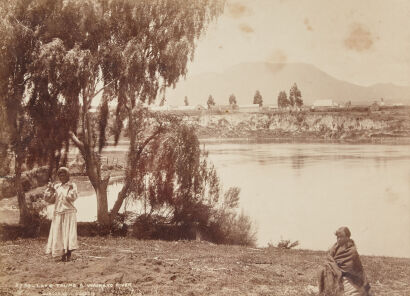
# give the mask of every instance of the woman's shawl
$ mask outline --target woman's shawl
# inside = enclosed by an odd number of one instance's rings
[[[342,295],[343,291],[343,285],[342,276],[347,278],[358,287],[364,291],[368,291],[369,287],[360,258],[353,240],[351,240],[344,246],[340,246],[336,243],[329,251],[326,264],[320,274],[319,287],[320,295]]]

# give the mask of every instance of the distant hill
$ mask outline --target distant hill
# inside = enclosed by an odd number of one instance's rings
[[[319,99],[331,99],[339,103],[344,103],[350,100],[354,104],[369,104],[383,97],[386,103],[397,103],[410,104],[410,86],[399,86],[392,84],[377,84],[366,87],[339,80],[331,76],[312,65],[300,63],[277,64],[259,62],[261,63],[245,63],[234,66],[221,73],[206,73],[197,75],[186,81],[180,81],[174,90],[168,90],[166,95],[168,104],[182,105],[186,95],[190,105],[199,104],[205,105],[209,95],[213,96],[217,104],[228,104],[229,94],[235,93],[239,105],[252,103],[255,91],[259,90],[263,96],[264,104],[276,104],[278,93],[284,89],[288,94],[291,86],[295,81],[301,91],[304,102],[308,105]]]

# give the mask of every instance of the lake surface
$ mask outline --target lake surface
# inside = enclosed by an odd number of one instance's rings
[[[243,141],[231,142],[203,141],[200,146],[209,152],[209,159],[214,163],[225,189],[235,185],[241,188],[241,198],[240,207],[254,222],[257,228],[258,246],[266,246],[270,242],[275,244],[282,239],[296,240],[300,241],[300,248],[322,250],[328,249],[335,241],[334,231],[341,226],[348,226],[361,254],[410,257],[410,146],[403,145],[355,144],[258,143]],[[92,221],[96,216],[90,217],[90,209],[96,209],[95,198],[81,198],[76,202],[79,221]],[[109,186],[109,207],[113,206],[116,195],[121,188],[121,183]]]

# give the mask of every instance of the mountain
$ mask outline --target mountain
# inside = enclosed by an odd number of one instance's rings
[[[210,93],[214,98],[217,104],[227,104],[230,94],[235,94],[238,104],[251,104],[256,90],[261,92],[265,104],[276,104],[278,95],[281,90],[285,90],[289,94],[290,87],[296,82],[301,92],[305,105],[311,105],[315,100],[330,99],[342,104],[350,100],[354,104],[369,104],[383,97],[387,104],[397,103],[410,104],[410,86],[399,86],[392,84],[377,84],[370,86],[362,86],[336,79],[312,65],[300,63],[277,64],[260,62],[261,63],[243,63],[234,66],[221,73],[205,73],[194,76],[189,79],[178,83],[175,89],[167,90],[166,96],[168,104],[181,106],[186,95],[190,105],[200,104],[205,105]]]

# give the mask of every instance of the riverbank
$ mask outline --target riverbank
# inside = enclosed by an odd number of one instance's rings
[[[322,142],[375,143],[384,142],[410,144],[410,108],[379,111],[353,112],[307,112],[247,113],[208,114],[184,116],[184,121],[196,129],[198,137],[203,139],[210,138],[222,138],[226,139],[237,138],[242,138],[263,140],[270,139],[281,141]]]
[[[291,295],[300,296],[315,295],[318,271],[325,258],[325,252],[301,250],[286,250],[275,248],[253,248],[237,246],[215,245],[207,242],[187,241],[166,242],[162,241],[141,241],[129,238],[95,237],[91,238],[79,237],[80,249],[73,253],[73,261],[65,263],[55,261],[43,252],[47,239],[29,239],[0,242],[0,295],[72,295]],[[362,256],[363,264],[375,295],[410,295],[410,259]]]

